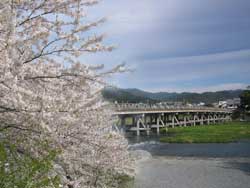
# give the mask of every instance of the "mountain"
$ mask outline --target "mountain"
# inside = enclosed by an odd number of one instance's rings
[[[120,103],[123,102],[135,103],[140,102],[145,103],[151,101],[149,102],[155,103],[159,101],[152,99],[148,97],[142,93],[138,93],[134,94],[133,92],[128,89],[109,88],[107,88],[102,91],[102,93],[104,98],[111,101],[116,101]],[[140,91],[139,89],[138,91]]]
[[[127,102],[132,103],[141,102],[146,103],[144,102],[154,103],[162,101],[179,101],[192,103],[196,103],[203,102],[207,104],[209,104],[223,100],[225,100],[239,97],[243,90],[229,90],[213,92],[195,93],[185,92],[181,93],[169,92],[155,92],[157,93],[143,91],[135,88],[131,89],[109,88],[105,88],[103,91],[103,96],[107,99],[113,101],[123,102]]]

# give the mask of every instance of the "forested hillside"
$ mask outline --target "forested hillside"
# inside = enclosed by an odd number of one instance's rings
[[[107,88],[103,90],[103,94],[104,98],[105,98],[112,101],[125,102],[129,102],[133,103],[138,102],[148,102],[153,103],[161,101],[181,101],[185,102],[194,103],[204,102],[208,104],[209,104],[220,101],[221,100],[225,100],[239,97],[239,96],[242,92],[242,90],[230,90],[213,92],[195,93],[183,92],[185,93],[178,93],[160,92],[154,93],[150,92],[146,92],[138,89],[127,89],[111,88]]]

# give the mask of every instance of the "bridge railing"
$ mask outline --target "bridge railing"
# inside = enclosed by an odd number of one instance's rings
[[[175,106],[163,104],[154,104],[152,105],[148,104],[130,103],[122,103],[120,104],[115,104],[115,107],[116,111],[149,111],[166,110],[199,110],[216,111],[220,111],[231,112],[231,110],[229,109],[217,108],[213,107],[195,106],[189,107],[191,106]]]

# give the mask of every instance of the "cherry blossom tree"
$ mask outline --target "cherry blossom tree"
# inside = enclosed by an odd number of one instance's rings
[[[114,47],[102,45],[103,35],[87,34],[91,30],[106,20],[102,19],[89,23],[86,18],[87,7],[97,4],[97,0],[1,0],[0,5],[0,139],[6,138],[16,145],[20,153],[27,153],[37,158],[48,153],[47,148],[56,150],[59,154],[54,163],[54,174],[60,175],[63,187],[77,188],[82,187],[97,187],[118,186],[115,176],[133,173],[132,163],[127,150],[127,141],[123,136],[111,129],[115,119],[111,116],[113,110],[108,103],[104,101],[101,95],[101,91],[105,85],[104,78],[111,74],[123,71],[122,64],[109,71],[102,71],[103,66],[89,66],[80,62],[81,57],[88,53],[93,53],[101,51],[111,51]]]

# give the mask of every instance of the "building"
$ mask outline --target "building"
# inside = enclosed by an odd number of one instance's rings
[[[222,108],[237,109],[240,105],[241,101],[240,102],[240,98],[236,98],[232,99],[229,99],[225,101],[219,101],[218,105],[221,109]]]

